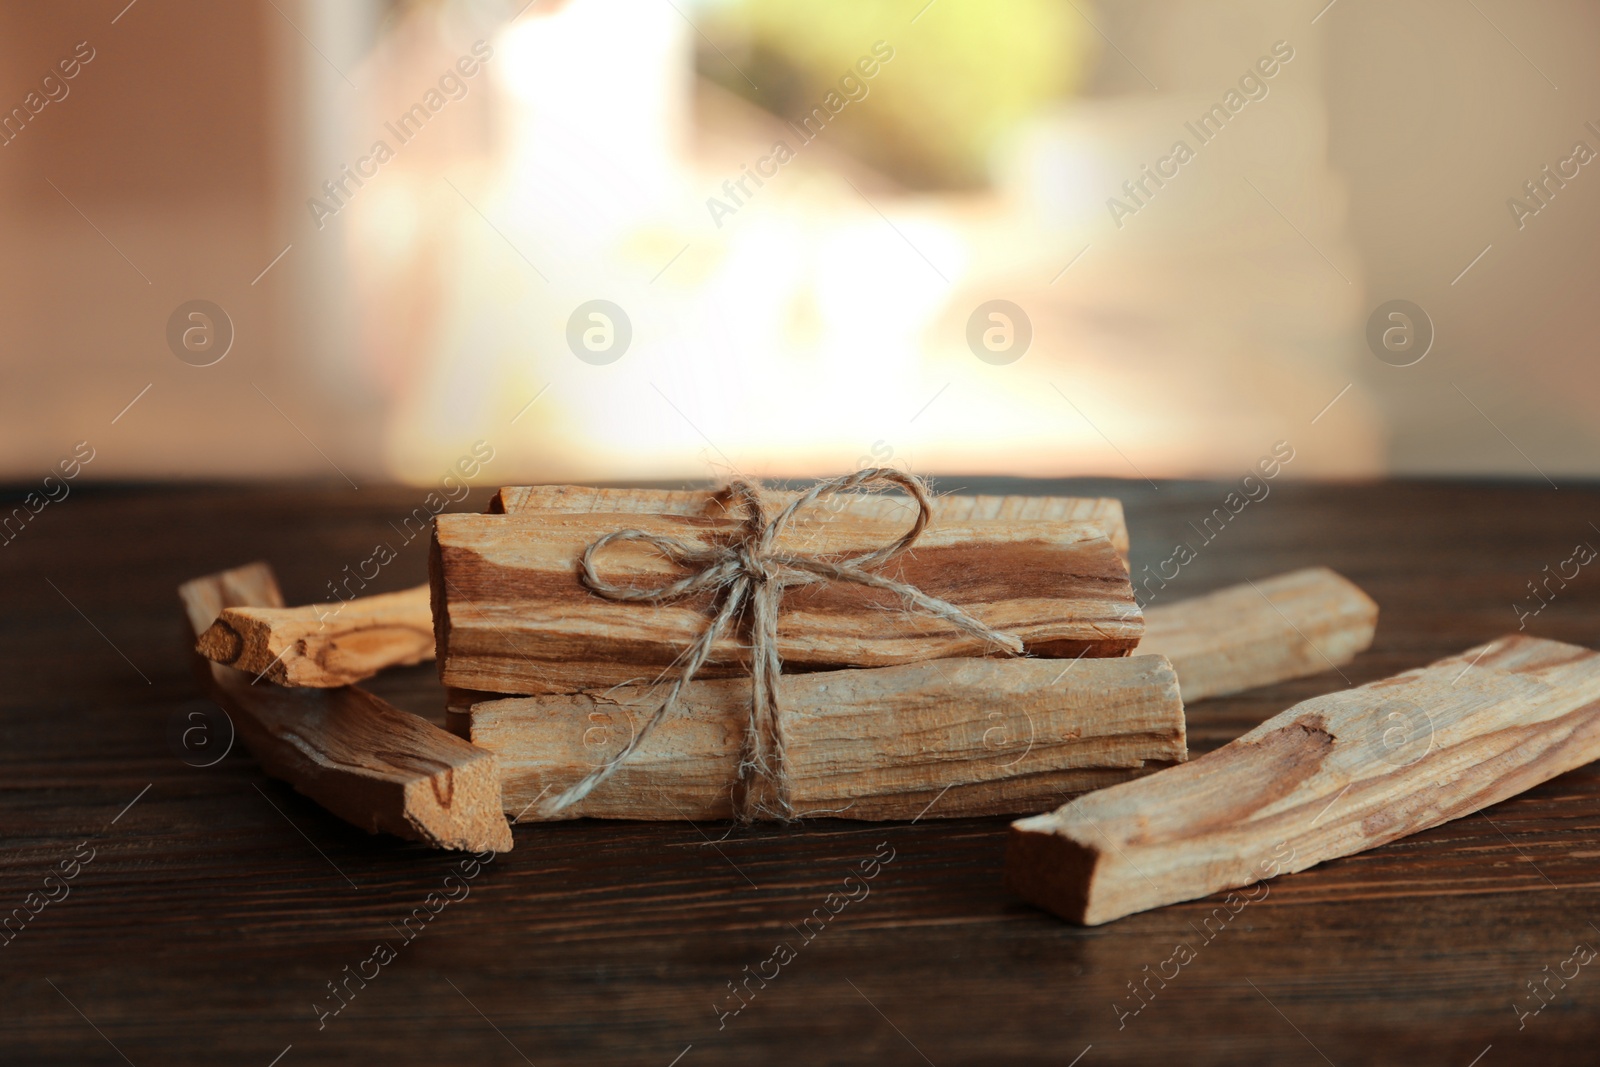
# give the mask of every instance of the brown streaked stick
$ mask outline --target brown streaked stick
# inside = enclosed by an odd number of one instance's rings
[[[435,651],[428,585],[393,593],[293,608],[230,608],[199,638],[200,654],[278,684],[319,687],[352,684],[388,668],[433,659]],[[724,496],[717,490],[601,489],[568,485],[503,487],[490,502],[490,513],[602,511],[619,514],[665,514],[728,517]],[[1099,526],[1126,562],[1128,539],[1121,503],[1113,498],[954,496],[936,497],[936,520],[961,521],[972,519],[1044,519],[1087,522]],[[802,517],[802,523],[857,517],[909,522],[913,515],[908,497],[859,493],[831,498],[816,516]],[[546,670],[538,692],[572,691],[607,671],[603,668],[567,664]],[[799,495],[789,490],[763,493],[768,509],[777,510]]]
[[[1166,606],[1152,606],[1145,609],[1146,629],[1137,652],[1164,655],[1174,664],[1186,703],[1337,669],[1372,645],[1379,608],[1360,588],[1326,567],[1312,567],[1234,586]]]
[[[489,503],[489,513],[508,514],[544,510],[622,514],[668,514],[729,518],[726,492],[718,489],[678,490],[599,488],[573,485],[503,486]],[[1101,527],[1125,562],[1130,545],[1122,503],[1119,499],[1011,495],[1007,496],[948,494],[934,497],[933,522],[965,522],[982,519],[1072,521],[1093,523]],[[909,523],[916,515],[916,504],[907,497],[896,493],[849,493],[833,497],[819,505],[817,517],[851,516]],[[798,490],[764,490],[760,496],[770,515],[776,513],[799,496]]]
[[[228,711],[238,731],[265,770],[347,821],[370,832],[386,832],[442,848],[476,851],[510,851],[514,841],[502,811],[499,763],[497,757],[356,687],[292,688],[253,683],[250,674],[198,659],[209,693]],[[229,607],[282,607],[283,601],[270,566],[255,563],[187,582],[178,589],[193,634],[202,634]]]
[[[707,626],[707,597],[660,603],[621,603],[597,597],[581,583],[576,562],[589,544],[626,527],[703,548],[727,542],[738,530],[733,520],[690,516],[539,511],[500,515],[445,514],[437,517],[430,561],[440,677],[447,686],[516,694],[539,694],[654,679],[672,666]],[[976,521],[932,525],[909,551],[872,572],[956,605],[985,625],[1021,638],[1030,654],[1047,657],[1124,656],[1139,642],[1144,625],[1125,566],[1099,525],[1039,520]],[[786,671],[886,666],[923,660],[987,654],[986,642],[930,614],[905,610],[894,595],[835,579],[796,587],[784,595],[776,640]],[[779,539],[778,551],[826,558],[864,553],[894,542],[907,527],[894,521],[854,518],[799,525]],[[657,587],[686,573],[649,544],[627,540],[610,545],[597,566],[610,583]],[[748,649],[741,635],[729,633],[715,643],[699,677],[748,675]]]
[[[1581,647],[1512,634],[1422,669],[1297,704],[1222,748],[1178,767],[1078,798],[1053,812],[1013,822],[1006,861],[1006,883],[1022,897],[1073,922],[1096,925],[1139,911],[1200,897],[1366,850],[1480,810],[1600,757],[1600,655]]]
[[[1173,670],[1161,656],[1063,661],[1030,659],[951,659],[884,668],[783,675],[780,680],[792,801],[798,814],[870,820],[1015,814],[1168,766],[1187,757],[1183,711]],[[537,801],[560,793],[620,751],[661,699],[655,687],[634,686],[576,694],[472,700],[474,694],[454,693],[473,742],[501,756],[506,812],[525,820],[547,818]],[[650,820],[729,819],[749,696],[747,679],[695,681],[683,690],[678,713],[665,720],[608,782],[554,818],[594,817]]]

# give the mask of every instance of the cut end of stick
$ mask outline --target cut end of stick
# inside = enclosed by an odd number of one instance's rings
[[[1099,850],[1055,832],[1057,823],[1052,815],[1046,814],[1016,821],[1012,825],[1008,840],[1005,861],[1005,886],[1017,895],[1070,921],[1082,925],[1098,925],[1118,916],[1114,914],[1097,915],[1092,896],[1095,869],[1102,857]]]
[[[502,813],[499,760],[491,753],[484,753],[471,761],[452,767],[428,780],[413,780],[405,785],[404,817],[420,839],[435,847],[473,852],[508,852],[513,849],[514,841],[509,822]]]
[[[195,650],[208,659],[278,685],[326,688],[354,684],[389,667],[414,664],[434,657],[434,636],[427,586],[355,599],[334,606],[316,605],[288,608],[277,605],[227,605],[199,637]]]
[[[194,579],[180,585],[178,592],[193,634],[197,636],[207,629],[226,607],[249,604],[282,607],[284,602],[271,567],[263,561],[256,561],[239,567]]]

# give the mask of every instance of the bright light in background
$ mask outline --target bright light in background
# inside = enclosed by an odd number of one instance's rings
[[[505,150],[499,175],[515,224],[560,243],[555,251],[577,259],[625,236],[624,228],[647,225],[683,193],[680,161],[687,129],[691,79],[686,24],[669,3],[628,4],[624,28],[616,5],[589,0],[571,3],[549,16],[523,20],[498,35],[495,44],[499,59],[490,73],[505,91],[501,136]]]
[[[1338,372],[1302,359],[1342,328],[1352,297],[1317,265],[1272,266],[1295,237],[1222,184],[1196,172],[1125,230],[1108,225],[1102,202],[1166,134],[1172,109],[1122,105],[1110,122],[1085,105],[1044,110],[1001,139],[990,188],[914,192],[844,151],[846,124],[894,99],[865,93],[808,144],[783,118],[808,112],[810,96],[776,116],[694,76],[696,32],[670,4],[630,5],[625,28],[604,0],[574,0],[552,15],[528,16],[493,39],[493,148],[485,154],[394,163],[389,189],[356,202],[350,249],[364,295],[367,346],[393,393],[385,434],[394,474],[426,482],[480,437],[497,448],[492,480],[534,480],[828,474],[872,456],[943,472],[1185,474],[1243,465],[1289,429],[1282,393],[1311,413],[1339,388]],[[1018,362],[995,366],[968,348],[968,317],[994,298],[1018,303],[1030,319],[1033,344]],[[604,366],[581,360],[568,346],[568,318],[595,299],[621,307],[632,330],[626,353]],[[1239,314],[1239,286],[1292,288],[1289,301],[1319,308],[1287,329]],[[1320,462],[1322,472],[1371,470],[1378,449],[1354,397],[1356,434]],[[1262,403],[1254,364],[1281,351],[1304,364],[1278,382],[1273,404]],[[796,158],[734,194],[727,190],[780,143]],[[1272,103],[1300,127],[1316,103],[1281,90]],[[1196,256],[1196,244],[1253,264],[1230,275]],[[918,45],[907,36],[872,81],[887,93],[902,52]],[[1285,166],[1321,174],[1319,140]],[[1161,227],[1159,211],[1184,212],[1182,226]],[[1184,198],[1214,200],[1199,213]]]

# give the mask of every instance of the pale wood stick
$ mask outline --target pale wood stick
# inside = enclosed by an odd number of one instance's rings
[[[867,820],[1007,814],[1038,809],[1065,796],[1119,782],[1186,759],[1184,719],[1174,673],[1160,656],[1075,661],[952,659],[885,668],[784,675],[780,681],[793,800],[797,813]],[[695,682],[684,689],[681,711],[665,721],[606,784],[554,818],[594,817],[657,820],[730,818],[749,689],[743,678]],[[470,739],[501,756],[507,812],[525,819],[544,818],[536,801],[556,795],[618,752],[661,699],[654,687],[624,687],[602,692],[489,700],[470,704]]]
[[[307,689],[252,684],[252,676],[202,659],[209,692],[229,714],[235,726],[265,770],[349,822],[370,832],[383,831],[438,847],[474,851],[510,851],[514,841],[502,810],[498,757],[354,687]],[[262,562],[186,582],[178,589],[193,634],[203,633],[226,607],[282,607],[283,601],[270,568]]]
[[[429,559],[441,680],[448,686],[530,695],[653,679],[670,668],[706,626],[706,602],[618,603],[597,597],[580,583],[575,562],[589,543],[627,526],[701,546],[722,542],[736,530],[730,520],[683,516],[541,512],[499,515],[440,514]],[[1124,565],[1098,525],[1071,522],[979,521],[934,526],[906,553],[876,572],[953,603],[989,627],[1018,635],[1034,656],[1125,656],[1142,637],[1143,623]],[[851,583],[836,581],[790,589],[784,600],[778,626],[778,647],[787,671],[886,665],[987,653],[984,642],[931,615],[904,610],[895,598]],[[864,552],[892,542],[905,530],[899,523],[855,518],[810,524],[781,539],[780,549],[815,556]],[[601,568],[609,582],[656,586],[682,575],[682,570],[642,542],[620,542],[608,548]],[[716,643],[700,677],[747,675],[748,650],[739,635],[729,634]]]
[[[1007,883],[1024,898],[1076,923],[1094,925],[1140,911],[1244,885],[1386,843],[1484,808],[1600,757],[1600,654],[1575,646],[1511,634],[1455,657],[1378,682],[1302,702],[1218,750],[1179,767],[1076,799],[1052,813],[1013,822],[1006,864]]]
[[[489,503],[489,513],[516,513],[539,510],[625,514],[666,514],[729,517],[724,491],[598,488],[571,485],[503,486]],[[1008,496],[950,494],[934,497],[933,522],[965,522],[981,519],[1076,521],[1099,525],[1125,561],[1130,544],[1122,505],[1119,499],[1012,495]],[[915,504],[907,497],[893,493],[852,493],[835,496],[819,504],[819,513],[908,522],[915,516]],[[771,490],[762,492],[762,502],[772,515],[798,497],[799,491]]]
[[[1357,586],[1326,567],[1312,567],[1228,588],[1167,606],[1151,606],[1145,610],[1146,628],[1137,652],[1164,655],[1175,665],[1185,703],[1336,669],[1372,645],[1379,607]]]
[[[207,658],[283,686],[332,687],[354,683],[390,666],[408,665],[435,658],[429,588],[425,585],[397,592],[357,598],[335,604],[318,604],[301,607],[227,607],[199,637],[196,649]]]

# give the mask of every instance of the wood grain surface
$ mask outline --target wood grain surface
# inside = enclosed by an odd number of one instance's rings
[[[257,557],[273,560],[290,603],[310,603],[382,538],[397,550],[369,591],[400,590],[426,579],[426,546],[392,529],[427,492],[340,486],[200,489],[78,487],[0,552],[6,678],[0,740],[0,916],[22,907],[31,919],[0,936],[0,1062],[8,1064],[297,1065],[371,1062],[472,1065],[837,1063],[886,1064],[1247,1064],[1588,1065],[1600,1027],[1600,970],[1568,964],[1579,941],[1600,949],[1600,770],[1591,764],[1475,814],[1371,851],[1284,876],[1208,940],[1196,933],[1222,896],[1155,909],[1097,928],[1076,928],[1021,902],[1000,884],[1008,818],[859,826],[819,819],[794,828],[580,821],[517,827],[515,850],[468,874],[461,857],[351,829],[276,782],[239,750],[209,768],[186,765],[168,732],[210,706],[195,687],[171,590],[183,579]],[[1305,566],[1328,565],[1363,587],[1382,607],[1375,645],[1338,670],[1188,707],[1190,752],[1212,751],[1298,701],[1421,666],[1517,628],[1518,599],[1594,534],[1600,491],[1577,486],[1280,484],[1204,542],[1188,524],[1211,514],[1230,487],[1197,483],[947,481],[943,490],[1123,497],[1137,573],[1187,537],[1195,556],[1154,598],[1156,605]],[[1588,567],[1551,595],[1526,632],[1590,647],[1600,644],[1600,578]],[[418,665],[364,683],[389,701],[442,722],[443,693],[431,667]],[[396,956],[362,987],[356,979],[383,940]],[[1187,939],[1197,952],[1171,979],[1175,945]],[[330,981],[354,991],[336,1016],[331,1011]],[[456,506],[481,512],[487,491]]]
[[[731,520],[698,516],[528,511],[510,514],[441,515],[436,524],[430,571],[439,672],[445,685],[519,695],[621,684],[667,672],[704,631],[712,596],[704,594],[659,602],[624,602],[598,597],[580,581],[576,562],[590,544],[618,530],[635,529],[701,550],[727,544],[739,527]],[[1137,645],[1145,629],[1124,562],[1097,523],[1044,520],[974,520],[931,525],[911,549],[868,571],[953,604],[980,622],[1021,639],[1030,654],[1053,658],[1125,656]],[[775,641],[786,671],[886,666],[930,659],[1005,653],[929,612],[903,610],[899,595],[854,581],[820,580],[787,589],[778,616]],[[860,556],[894,543],[906,527],[889,519],[843,516],[784,531],[774,553],[826,558]],[[664,588],[690,573],[650,543],[621,540],[594,560],[597,572],[614,586]],[[715,643],[697,678],[749,674],[749,637],[730,628]]]
[[[435,642],[429,586],[373,595],[352,596],[349,585],[364,585],[358,575],[347,575],[339,586],[330,583],[334,601],[291,607],[229,607],[197,641],[198,652],[212,660],[284,685],[328,687],[352,684],[392,666],[408,665],[434,658]],[[489,514],[543,511],[686,515],[731,518],[726,492],[704,490],[619,489],[564,485],[502,487],[489,501]],[[1125,562],[1129,544],[1121,502],[1113,498],[947,495],[936,498],[933,522],[962,522],[972,519],[1044,519],[1088,522],[1101,529]],[[836,495],[794,517],[798,526],[850,516],[911,523],[914,504],[908,497],[870,493]],[[1238,649],[1184,646],[1198,675],[1219,673],[1206,668],[1215,663],[1228,673]],[[800,494],[790,491],[765,491],[762,501],[770,513],[780,510]],[[575,685],[603,668],[561,666]],[[1168,627],[1182,646],[1182,624]],[[1234,681],[1257,684],[1246,671]],[[1272,678],[1293,676],[1292,669]]]
[[[1388,843],[1480,810],[1600,758],[1600,652],[1565,643],[1513,633],[1419,669],[1296,704],[1221,748],[1153,777],[1084,795],[1056,810],[1014,822],[1006,867],[1007,883],[1024,898],[1076,922],[1091,926],[1143,910],[1247,886]]]
[[[729,506],[726,490],[677,490],[610,488],[572,485],[504,486],[489,499],[488,513],[511,514],[539,510],[641,514],[674,514],[740,518]],[[1118,552],[1126,559],[1130,544],[1121,500],[1110,497],[1066,497],[1042,495],[992,495],[961,493],[935,496],[932,520],[934,524],[994,518],[1091,522],[1101,527]],[[895,492],[851,492],[826,496],[794,516],[801,525],[841,514],[890,520],[910,525],[917,504],[908,496]],[[800,495],[796,490],[763,490],[762,502],[769,515],[774,515]]]
[[[1142,654],[1163,654],[1174,664],[1186,702],[1234,693],[1343,666],[1371,645],[1379,612],[1377,605],[1358,587],[1326,567],[1313,567],[1257,579],[1194,597],[1151,607],[1146,614],[1146,629],[1138,650]]]
[[[197,651],[211,660],[282,686],[333,687],[353,684],[391,666],[409,665],[433,659],[435,651],[429,588],[425,585],[388,593],[293,607],[227,607],[196,641]]]
[[[1039,659],[952,659],[872,669],[785,674],[779,681],[792,800],[798,812],[873,821],[1039,812],[1068,797],[1176,764],[1186,758],[1183,705],[1172,665],[1159,655],[1067,661]],[[740,750],[751,703],[748,679],[695,681],[683,691],[679,708],[594,793],[553,818],[726,819],[733,817]],[[524,822],[546,817],[537,800],[559,794],[621,751],[663,698],[660,686],[633,686],[579,694],[491,699],[471,705],[468,738],[499,757],[504,774],[504,809]]]

